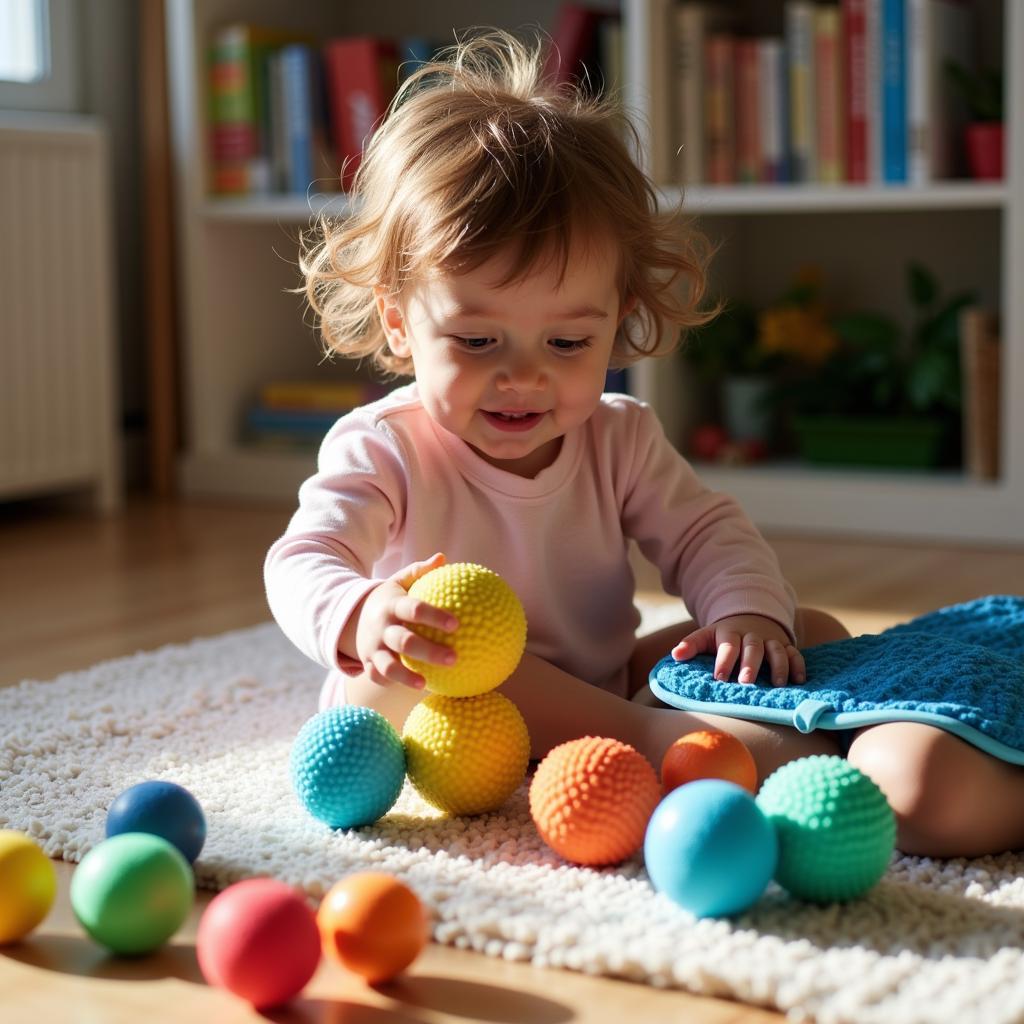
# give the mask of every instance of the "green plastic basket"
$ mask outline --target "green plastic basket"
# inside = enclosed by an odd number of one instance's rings
[[[946,427],[941,420],[925,418],[867,418],[822,416],[795,418],[793,425],[802,459],[818,464],[930,469],[939,465]]]

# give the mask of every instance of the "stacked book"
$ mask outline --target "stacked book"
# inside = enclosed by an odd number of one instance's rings
[[[951,59],[970,69],[974,64],[972,7],[958,0],[843,0],[832,4],[803,0],[785,0],[777,35],[753,36],[741,33],[732,3],[649,0],[653,39],[667,39],[668,57],[651,65],[665,67],[665,82],[652,81],[652,172],[662,182],[681,181],[684,185],[752,183],[922,183],[961,175],[959,136],[967,113],[943,65]]]
[[[216,194],[308,193],[311,185],[320,193],[349,187],[365,145],[389,105],[400,80],[435,53],[434,43],[418,38],[395,40],[366,37],[331,39],[321,44],[306,36],[250,24],[230,24],[214,33],[209,51],[208,100],[210,139],[210,190]]]
[[[321,382],[284,381],[267,383],[261,390],[257,401],[245,411],[244,440],[249,444],[272,449],[306,451],[315,451],[328,431],[341,416],[382,396],[388,390],[380,384],[357,382],[325,383]]]

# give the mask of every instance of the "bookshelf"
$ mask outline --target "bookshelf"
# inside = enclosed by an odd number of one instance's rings
[[[925,185],[731,185],[659,186],[664,202],[677,203],[681,195],[706,232],[723,244],[713,268],[715,291],[761,301],[771,298],[800,262],[821,261],[828,280],[840,282],[851,295],[871,294],[882,308],[899,308],[902,267],[909,257],[925,257],[950,289],[969,279],[1002,321],[1002,470],[998,481],[978,481],[953,472],[918,474],[889,471],[828,470],[785,461],[742,467],[699,466],[708,485],[733,493],[762,527],[1002,543],[1024,542],[1024,403],[1013,401],[1024,389],[1024,147],[1024,137],[1009,132],[1006,176],[999,182],[946,181]],[[231,19],[260,21],[323,35],[366,32],[450,35],[450,25],[553,26],[558,0],[538,0],[525,4],[445,2],[429,6],[384,0],[374,5],[289,5],[277,0],[242,5],[228,0],[167,0],[168,69],[179,220],[179,284],[183,329],[185,443],[178,470],[183,493],[290,501],[314,463],[310,456],[248,449],[237,440],[242,404],[262,382],[273,376],[344,378],[352,372],[342,364],[324,364],[312,330],[302,324],[302,300],[285,290],[299,283],[295,262],[297,233],[324,206],[342,212],[346,199],[338,195],[214,198],[205,194],[203,45],[212,27]],[[648,149],[657,0],[621,0],[625,33],[626,101],[636,114]],[[657,409],[669,435],[681,445],[690,427],[694,387],[681,358],[640,364],[632,370],[632,391]],[[1024,11],[1012,0],[979,0],[1006,73],[1006,123],[1013,126],[1024,106]],[[760,17],[775,4],[737,3]]]

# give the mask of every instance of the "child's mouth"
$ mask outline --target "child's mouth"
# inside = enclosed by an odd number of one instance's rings
[[[529,430],[538,423],[545,413],[539,412],[501,412],[484,410],[483,415],[488,422],[500,430],[517,432]]]

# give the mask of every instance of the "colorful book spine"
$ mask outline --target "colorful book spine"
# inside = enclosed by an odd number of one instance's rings
[[[907,115],[908,111],[907,100],[906,0],[881,0],[881,80],[882,106],[883,180],[887,183],[905,183],[907,179]]]
[[[735,100],[735,72],[734,37],[727,33],[712,33],[705,42],[706,88],[706,181],[712,184],[733,184],[736,179]]]
[[[213,36],[209,52],[208,105],[210,140],[211,189],[214,193],[258,193],[270,191],[272,186],[269,113],[268,56],[273,49],[295,38],[291,34],[247,24],[231,24],[217,31]]]
[[[816,182],[818,175],[816,155],[817,149],[815,126],[815,89],[814,4],[809,0],[787,0],[784,10],[785,20],[785,33],[789,71],[790,97],[790,160],[793,180],[802,183]]]
[[[289,411],[315,410],[331,412],[347,411],[375,400],[385,393],[385,387],[373,383],[349,382],[328,383],[324,382],[284,381],[268,383],[261,388],[259,397],[260,405],[264,408]]]
[[[843,122],[845,126],[846,180],[852,183],[866,183],[869,179],[869,155],[867,33],[865,0],[842,0],[843,77],[844,84],[843,101]]]
[[[840,12],[838,7],[824,6],[815,9],[815,39],[816,97],[815,114],[817,150],[818,180],[828,184],[837,184],[845,179],[843,135]]]
[[[761,166],[759,178],[761,182],[776,183],[787,181],[788,177],[785,165],[788,145],[786,132],[784,80],[785,74],[784,46],[781,39],[769,37],[758,41],[758,68],[761,129]]]
[[[313,97],[314,77],[313,53],[310,47],[302,45],[284,47],[278,55],[282,88],[282,112],[284,119],[284,165],[285,173],[284,190],[305,195],[313,179],[314,111]]]
[[[761,135],[759,91],[760,79],[757,39],[741,38],[736,40],[734,48],[735,64],[736,171],[737,181],[741,183],[756,183],[760,180],[761,164]]]
[[[342,185],[348,190],[361,161],[364,148],[384,115],[397,88],[399,59],[396,45],[390,40],[367,37],[354,37],[328,41],[323,50],[330,123],[338,159],[343,162]]]

